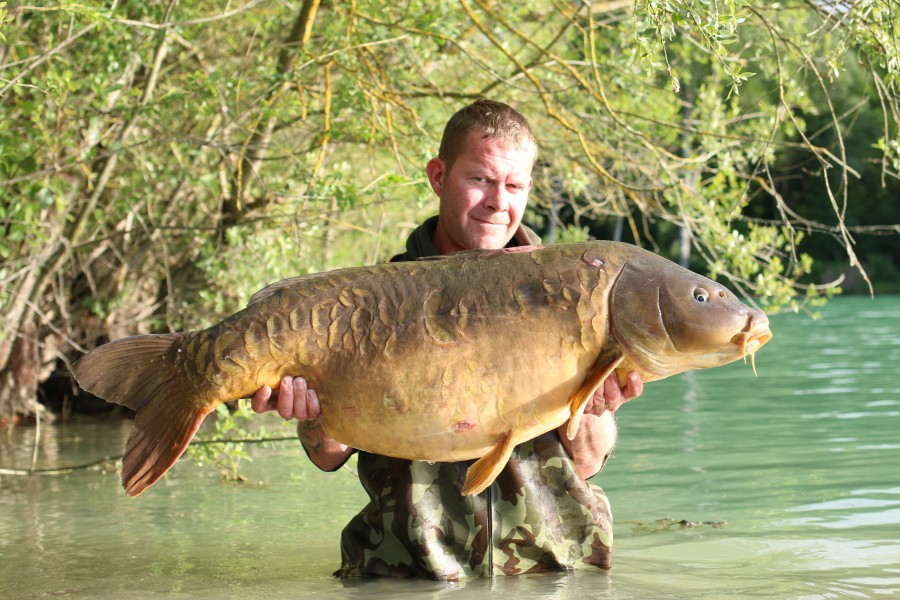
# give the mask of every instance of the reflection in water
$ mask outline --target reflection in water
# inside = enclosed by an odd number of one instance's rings
[[[247,484],[222,483],[216,472],[182,461],[155,487],[137,499],[126,498],[112,469],[103,467],[56,476],[1,476],[0,494],[0,597],[22,599],[61,595],[74,598],[290,598],[313,596],[336,598],[545,598],[818,598],[900,595],[900,492],[895,468],[900,462],[900,375],[900,298],[844,298],[832,303],[818,322],[799,315],[773,317],[774,340],[757,355],[758,378],[742,363],[649,384],[643,398],[624,406],[616,415],[621,429],[619,445],[597,482],[607,490],[617,519],[614,566],[610,573],[566,573],[454,583],[340,580],[330,577],[339,562],[338,536],[345,523],[364,504],[364,494],[352,473],[322,474],[309,465],[296,442],[251,450],[255,460],[243,469]],[[130,422],[88,419],[46,425],[37,452],[39,469],[77,464],[121,453]],[[0,438],[0,468],[29,468],[32,459],[34,430],[23,426]],[[722,527],[652,527],[658,519],[724,522]],[[266,426],[275,429],[281,422],[273,417]]]

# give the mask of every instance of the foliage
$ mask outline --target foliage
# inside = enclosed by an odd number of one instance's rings
[[[723,277],[771,310],[801,308],[837,290],[835,283],[850,273],[864,288],[870,280],[864,245],[870,234],[895,243],[894,213],[882,212],[877,223],[860,218],[854,210],[875,194],[895,198],[900,150],[897,140],[898,98],[897,12],[891,0],[765,2],[685,0],[607,1],[603,2],[462,0],[458,3],[304,0],[298,4],[245,0],[241,4],[90,0],[0,9],[0,212],[0,412],[30,412],[37,380],[100,342],[127,334],[201,327],[238,308],[260,287],[284,276],[382,260],[399,251],[409,229],[435,209],[421,166],[435,152],[446,117],[469,100],[486,95],[512,103],[531,120],[541,145],[530,216],[568,236],[610,234],[616,223],[624,225],[622,237],[674,257],[681,239],[694,248],[692,267]],[[881,249],[872,255],[881,274],[894,260]]]
[[[252,418],[255,414],[250,407],[249,401],[241,399],[233,409],[224,404],[217,406],[211,430],[198,432],[192,444],[188,446],[188,454],[196,464],[217,467],[224,479],[231,481],[243,481],[240,471],[240,462],[253,460],[246,451],[246,442],[268,438],[270,434],[264,429],[257,428],[251,429],[250,424]],[[259,447],[266,447],[263,443]]]

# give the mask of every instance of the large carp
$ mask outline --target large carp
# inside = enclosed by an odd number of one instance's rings
[[[284,374],[301,375],[318,392],[325,432],[348,446],[388,456],[429,461],[479,460],[470,467],[462,493],[475,494],[488,486],[507,462],[513,446],[569,422],[567,435],[574,438],[584,407],[607,376],[615,372],[622,382],[633,369],[646,383],[688,370],[719,366],[752,354],[772,337],[764,312],[743,305],[727,288],[634,245],[606,241],[489,251],[470,251],[424,260],[345,269],[293,278],[273,284],[254,295],[245,309],[202,331],[128,337],[96,348],[74,364],[75,378],[86,391],[137,411],[123,461],[122,479],[127,495],[136,496],[160,478],[181,456],[206,415],[223,402],[249,396],[263,385],[276,386]]]

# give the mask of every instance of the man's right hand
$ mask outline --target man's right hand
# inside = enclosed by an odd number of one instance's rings
[[[321,416],[321,408],[315,390],[309,389],[306,380],[302,377],[283,376],[277,392],[273,393],[272,387],[266,386],[259,389],[251,399],[251,407],[255,412],[260,413],[276,410],[281,417],[287,420],[293,419],[304,420],[319,420]]]
[[[284,376],[276,393],[268,385],[261,388],[251,397],[251,407],[255,412],[260,413],[276,410],[283,419],[298,419],[298,435],[311,461],[323,471],[332,471],[342,466],[353,451],[352,448],[333,439],[323,430],[321,418],[321,407],[315,391],[309,388],[305,379],[301,377]]]

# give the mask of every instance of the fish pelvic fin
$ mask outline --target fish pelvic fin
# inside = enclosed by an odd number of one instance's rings
[[[159,479],[174,464],[184,451],[204,418],[214,406],[204,406],[197,400],[185,397],[190,389],[173,358],[188,333],[135,336],[114,341],[94,349],[74,364],[73,373],[80,386],[94,395],[137,411],[133,427],[127,442],[122,466],[121,479],[127,495],[136,496]]]
[[[470,466],[462,490],[462,495],[475,495],[485,490],[496,478],[508,462],[513,449],[512,436],[511,430],[503,434],[498,442],[490,451]]]
[[[584,410],[596,391],[615,370],[625,358],[619,352],[609,355],[602,355],[595,365],[588,374],[585,380],[572,396],[569,401],[570,416],[566,434],[569,440],[574,439],[578,431]]]

